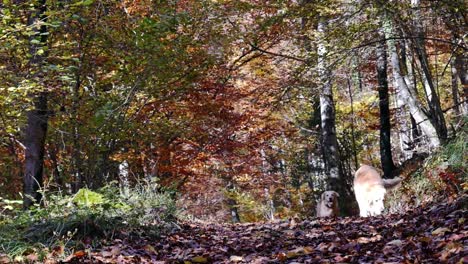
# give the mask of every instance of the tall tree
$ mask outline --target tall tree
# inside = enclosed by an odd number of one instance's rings
[[[30,64],[32,76],[29,77],[37,80],[40,86],[39,91],[32,92],[34,104],[34,109],[29,111],[27,115],[27,123],[25,132],[24,144],[26,148],[25,153],[25,165],[24,169],[23,182],[24,199],[23,204],[24,208],[29,208],[32,204],[41,200],[41,194],[39,191],[43,183],[43,171],[44,161],[45,143],[47,131],[48,119],[47,94],[42,70],[44,66],[46,53],[45,48],[48,35],[46,24],[46,10],[47,12],[46,0],[36,1],[33,9],[30,13],[28,19],[28,26],[32,27],[33,33],[30,39]]]
[[[377,59],[376,68],[377,66],[377,75],[379,87],[378,90],[379,98],[380,120],[380,153],[381,163],[385,178],[392,178],[392,172],[395,168],[392,157],[391,142],[391,125],[390,121],[389,98],[388,88],[387,67],[387,52],[386,48],[385,35],[383,31],[379,29],[379,37],[381,40],[378,44],[376,51]]]
[[[317,69],[318,71],[320,83],[322,86],[320,94],[321,131],[323,155],[328,176],[327,181],[327,188],[330,190],[335,190],[343,194],[344,186],[344,182],[342,178],[340,167],[340,160],[336,130],[335,119],[335,109],[333,97],[332,80],[332,73],[328,65],[326,35],[327,21],[322,17],[318,23],[317,29],[319,36],[317,47],[318,61]]]
[[[467,21],[466,12],[468,5],[467,1],[459,0],[454,0],[450,1],[442,0],[438,0],[433,4],[431,4],[432,10],[441,17],[452,36],[452,50],[453,64],[463,87],[463,91],[461,95],[463,99],[460,101],[466,101],[462,105],[462,110],[466,113],[468,113],[468,59],[467,52],[468,48],[465,39]]]
[[[392,73],[394,81],[397,85],[397,92],[399,97],[408,105],[411,116],[415,119],[416,123],[420,126],[423,133],[427,137],[431,148],[438,148],[440,145],[440,141],[435,126],[430,121],[429,117],[423,109],[422,105],[415,93],[415,89],[411,90],[409,84],[408,86],[409,79],[404,75],[400,66],[401,61],[397,49],[396,41],[392,37],[396,29],[392,26],[391,19],[384,9],[382,16],[384,20],[382,26],[385,33],[385,38],[387,39],[388,47],[392,69]]]
[[[415,35],[416,35],[414,43],[415,50],[420,63],[421,68],[423,72],[423,86],[425,87],[426,95],[428,99],[428,106],[430,113],[430,119],[436,129],[439,139],[444,140],[447,138],[447,129],[437,90],[434,83],[425,46],[425,34],[422,22],[420,4],[420,0],[411,0],[411,4],[414,10],[413,29]]]

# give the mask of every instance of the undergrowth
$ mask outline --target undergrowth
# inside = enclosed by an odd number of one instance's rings
[[[15,262],[30,262],[32,255],[37,262],[50,257],[60,260],[79,250],[88,250],[101,244],[123,236],[157,236],[161,233],[176,226],[175,222],[179,213],[176,207],[171,191],[161,191],[155,183],[141,183],[131,188],[124,190],[120,188],[114,183],[95,191],[84,189],[73,195],[65,195],[61,192],[45,193],[43,202],[44,206],[35,206],[27,211],[20,210],[21,202],[0,199],[0,257],[6,257]]]
[[[466,165],[468,162],[468,155],[466,154],[468,149],[468,127],[464,126],[462,130],[458,132],[457,136],[446,144],[439,150],[426,159],[421,167],[403,181],[400,187],[393,191],[389,192],[386,198],[387,207],[390,213],[400,212],[415,206],[419,206],[443,199],[451,199],[459,195],[468,191],[468,169]]]

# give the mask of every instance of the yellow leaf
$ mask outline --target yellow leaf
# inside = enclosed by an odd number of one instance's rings
[[[157,252],[154,247],[150,245],[146,245],[144,248],[145,250],[151,253],[157,253]]]
[[[195,263],[207,263],[208,261],[209,260],[205,257],[201,256],[197,256],[193,258],[192,259],[191,261]]]

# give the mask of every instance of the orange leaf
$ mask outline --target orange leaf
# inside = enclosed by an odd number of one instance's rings
[[[82,250],[76,252],[72,255],[77,258],[81,258],[85,256],[86,256],[86,252]]]

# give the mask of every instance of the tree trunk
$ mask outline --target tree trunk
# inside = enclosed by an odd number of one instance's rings
[[[57,146],[54,144],[50,144],[48,149],[49,157],[51,161],[53,169],[53,178],[55,182],[55,183],[59,189],[63,188],[64,183],[60,172],[59,165],[57,157],[58,149],[57,151]]]
[[[454,65],[456,69],[461,82],[463,91],[461,95],[463,103],[461,109],[464,114],[468,114],[468,57],[466,54],[466,45],[465,41],[466,31],[466,15],[467,3],[463,0],[452,0],[450,1],[438,1],[438,5],[431,5],[433,11],[439,15],[443,20],[447,28],[451,31],[453,46],[453,55],[455,59]],[[451,8],[456,7],[458,8]]]
[[[355,135],[355,122],[354,103],[353,96],[351,88],[351,83],[348,78],[348,91],[350,99],[351,111],[351,135],[353,154],[354,170],[357,170],[359,166],[357,154],[357,147]],[[362,91],[362,88],[360,84],[359,87],[360,91]],[[359,83],[361,82],[359,79]]]
[[[413,28],[416,35],[415,44],[415,49],[418,58],[420,62],[421,67],[423,71],[423,84],[425,87],[426,95],[428,99],[428,104],[430,112],[430,117],[431,121],[436,129],[439,138],[443,141],[447,139],[447,129],[445,121],[438,94],[435,87],[430,69],[429,62],[427,54],[425,47],[425,42],[424,40],[425,36],[422,24],[420,10],[420,0],[411,0],[411,3],[414,10],[414,26]]]
[[[47,130],[48,115],[47,100],[47,93],[44,91],[32,95],[35,109],[28,112],[24,138],[26,150],[25,151],[25,163],[23,179],[23,190],[24,194],[23,203],[23,207],[27,209],[36,202],[40,202],[42,197],[39,191],[43,183],[43,172],[45,145]],[[47,27],[41,23],[46,22],[46,0],[41,0],[36,3],[28,18],[28,27],[37,24],[42,24],[38,29],[34,29],[34,33],[30,39],[30,50],[31,60],[30,58],[31,73],[40,80],[42,76],[41,72],[46,54],[46,51],[42,49],[47,43]],[[44,85],[43,81],[40,85]]]
[[[400,129],[399,133],[400,147],[403,161],[408,159],[412,156],[413,150],[415,146],[412,141],[410,134],[411,133],[410,129],[409,120],[411,116],[408,112],[406,104],[398,95],[395,98],[396,104],[398,109],[397,116],[399,120]],[[408,48],[408,41],[404,40],[400,40],[401,54],[401,63],[402,71],[405,76],[405,81],[413,95],[417,97],[416,83],[414,71],[414,65],[412,61],[408,59],[407,55],[408,55],[407,51],[411,49]],[[399,87],[394,78],[393,83],[393,87]]]
[[[459,119],[461,116],[460,105],[459,100],[458,81],[458,75],[457,70],[455,66],[455,62],[453,59],[450,64],[451,64],[451,80],[452,96],[454,107],[455,114],[457,119]]]
[[[266,208],[267,208],[266,216],[268,220],[275,220],[275,208],[273,200],[270,195],[269,190],[269,189],[265,187],[264,190],[265,197],[267,204]]]
[[[455,53],[455,65],[454,65],[456,69],[462,85],[463,87],[463,94],[462,92],[463,97],[462,101],[464,101],[463,107],[463,111],[466,115],[468,112],[468,57],[462,54]]]
[[[338,143],[336,134],[335,119],[335,113],[332,89],[331,77],[331,73],[327,66],[327,49],[325,43],[321,42],[318,45],[318,70],[320,81],[322,87],[320,97],[321,128],[323,153],[326,170],[329,176],[327,185],[329,190],[336,190],[341,189],[341,177],[339,167],[340,160],[338,150]],[[326,26],[324,22],[320,22],[318,26],[318,32],[324,34]]]
[[[410,116],[411,126],[411,136],[412,140],[416,146],[417,145],[420,143],[421,139],[421,134],[418,128],[418,126],[413,116]]]
[[[72,159],[74,180],[73,183],[73,192],[78,192],[79,189],[83,187],[83,174],[82,170],[83,166],[81,149],[83,144],[82,144],[80,136],[80,118],[78,113],[80,100],[79,91],[81,84],[80,72],[78,71],[75,77],[75,83],[72,98],[72,102],[70,110],[71,123],[73,131],[72,140],[73,146],[72,144],[73,161]],[[81,60],[80,62],[80,69],[81,67]]]
[[[382,41],[378,45],[376,52],[377,58],[377,75],[379,86],[378,92],[379,96],[380,122],[380,155],[382,168],[384,172],[384,178],[392,178],[392,173],[395,168],[392,157],[391,142],[391,125],[390,121],[389,98],[388,90],[387,67],[387,55],[385,39],[383,32],[380,35]]]
[[[318,60],[317,65],[317,70],[322,87],[320,95],[321,138],[321,141],[325,170],[327,174],[326,183],[326,190],[334,190],[340,194],[339,200],[340,212],[343,215],[350,215],[353,211],[355,205],[353,202],[352,193],[344,177],[342,169],[339,151],[335,122],[335,108],[333,98],[331,76],[331,72],[327,64],[327,52],[326,43],[323,41],[326,30],[326,25],[324,21],[319,21],[317,28],[320,35],[317,47]]]
[[[231,215],[231,219],[232,223],[240,223],[240,217],[238,211],[238,205],[236,200],[230,197],[227,197],[226,201],[226,205],[227,203]],[[226,188],[229,193],[233,192],[235,188],[234,189],[234,185],[232,181],[229,181]]]
[[[43,170],[45,142],[47,130],[47,121],[48,117],[47,104],[47,97],[44,92],[35,99],[35,109],[30,111],[27,115],[27,126],[25,132],[25,141],[24,145],[26,146],[25,155],[24,187],[23,185],[24,198],[23,205],[26,210],[28,208],[33,204],[41,201],[42,196],[39,191],[43,183]]]
[[[397,92],[399,97],[408,105],[410,113],[421,128],[423,134],[427,137],[429,142],[430,148],[438,148],[440,145],[440,140],[438,136],[437,132],[435,128],[424,111],[421,104],[415,95],[411,93],[410,89],[405,78],[402,73],[400,66],[400,60],[397,51],[396,44],[394,40],[390,39],[391,34],[391,25],[385,22],[384,29],[385,34],[388,41],[388,47],[391,59],[392,72],[394,81],[397,85]],[[389,22],[387,18],[386,22]]]

